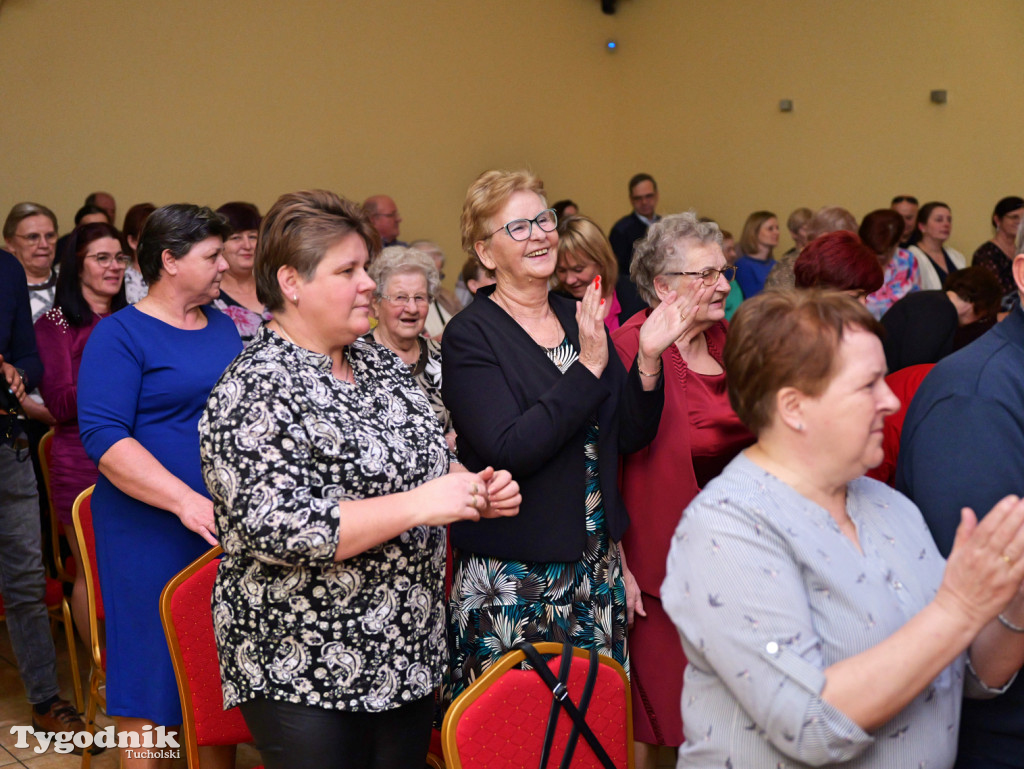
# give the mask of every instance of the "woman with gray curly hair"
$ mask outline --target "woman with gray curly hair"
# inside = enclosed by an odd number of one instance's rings
[[[363,338],[390,349],[406,364],[412,377],[425,394],[442,427],[449,446],[454,450],[456,436],[452,424],[451,417],[441,398],[442,375],[440,342],[423,336],[430,306],[436,297],[440,281],[440,275],[431,256],[420,249],[402,246],[392,246],[384,249],[367,270],[376,285],[371,305],[379,324]]]
[[[623,457],[621,491],[634,523],[624,534],[623,545],[641,596],[630,636],[634,725],[638,769],[656,766],[659,745],[678,747],[684,741],[679,707],[685,659],[676,629],[662,606],[660,595],[669,545],[683,509],[709,480],[716,476],[734,456],[754,439],[740,422],[729,403],[722,357],[727,329],[725,302],[736,269],[726,263],[719,226],[691,212],[667,216],[650,227],[645,237],[635,245],[630,274],[642,298],[654,309],[674,294],[697,293],[694,323],[661,354],[661,367],[664,372],[665,404],[657,435],[645,450]],[[636,314],[612,336],[625,367],[631,366],[636,357],[641,330],[653,310]]]

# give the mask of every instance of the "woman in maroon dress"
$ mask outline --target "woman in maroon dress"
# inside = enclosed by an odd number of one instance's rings
[[[645,238],[636,244],[630,273],[640,295],[652,308],[658,306],[671,291],[682,292],[698,280],[704,283],[693,326],[662,354],[666,401],[656,439],[646,448],[622,459],[622,493],[632,522],[621,543],[641,595],[630,637],[634,730],[637,769],[657,766],[658,745],[677,747],[684,742],[680,709],[685,659],[676,628],[662,607],[660,593],[669,546],[683,509],[709,480],[716,476],[737,453],[755,440],[735,415],[729,403],[721,357],[726,335],[725,302],[735,269],[726,264],[719,227],[690,213],[667,216],[650,227]],[[649,310],[636,314],[613,335],[617,351],[627,367],[636,356],[640,329],[649,314]]]
[[[106,223],[92,223],[78,227],[72,235],[71,246],[62,258],[53,307],[36,321],[35,330],[39,352],[45,370],[39,389],[56,423],[52,445],[50,471],[52,498],[59,522],[70,532],[72,524],[72,506],[78,495],[97,481],[98,468],[87,456],[80,440],[77,410],[77,382],[82,353],[92,331],[102,318],[127,305],[123,278],[131,257],[126,255],[122,236],[116,228]],[[89,634],[86,589],[76,539],[69,535],[68,542],[76,565],[72,599],[72,614],[80,633],[87,644]]]

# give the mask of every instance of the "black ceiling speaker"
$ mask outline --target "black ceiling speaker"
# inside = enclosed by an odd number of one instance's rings
[[[610,15],[615,14],[616,10],[616,4],[617,0],[601,0],[601,5],[603,13]]]

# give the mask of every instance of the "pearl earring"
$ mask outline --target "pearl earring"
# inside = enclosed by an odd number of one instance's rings
[[[298,303],[298,296],[297,294],[293,294],[293,302]]]

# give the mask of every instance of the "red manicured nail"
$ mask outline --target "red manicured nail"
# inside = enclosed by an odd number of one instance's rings
[[[594,284],[596,288],[600,288],[601,275],[597,275],[594,280]]]
[[[600,305],[602,305],[602,307],[605,303],[605,299],[602,298],[600,301]]]

